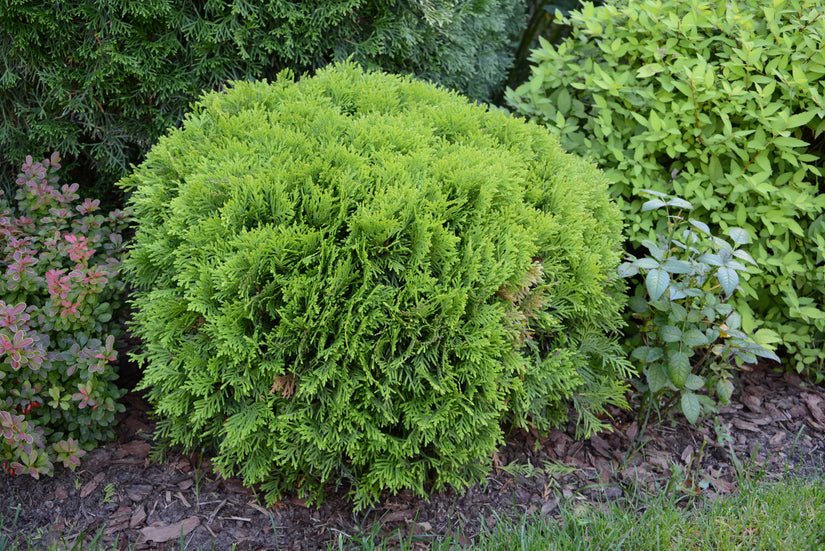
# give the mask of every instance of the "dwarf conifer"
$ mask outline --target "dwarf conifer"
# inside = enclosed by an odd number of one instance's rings
[[[164,137],[122,186],[132,192],[131,207],[138,224],[127,272],[137,289],[135,328],[145,345],[138,357],[146,372],[142,383],[158,413],[160,435],[186,447],[211,446],[221,472],[263,485],[271,502],[293,488],[317,498],[326,483],[347,483],[358,506],[370,504],[385,490],[411,489],[419,494],[448,485],[463,487],[487,475],[493,453],[502,443],[504,421],[546,430],[565,420],[572,397],[584,433],[599,427],[597,415],[607,403],[621,403],[628,366],[611,334],[620,325],[621,294],[615,274],[620,255],[622,225],[616,207],[608,200],[606,177],[592,165],[564,152],[545,129],[472,103],[456,94],[410,78],[367,72],[347,62],[298,81],[285,72],[274,84],[237,82],[225,92],[203,95],[181,128]]]

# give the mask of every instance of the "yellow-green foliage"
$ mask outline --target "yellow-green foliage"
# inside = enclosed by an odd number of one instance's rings
[[[502,443],[502,420],[547,430],[565,419],[570,397],[578,408],[584,433],[599,426],[595,415],[607,402],[621,403],[628,366],[611,334],[620,324],[621,290],[615,274],[620,255],[622,227],[617,208],[607,198],[607,180],[594,166],[565,153],[545,129],[474,104],[457,94],[408,78],[366,72],[348,63],[296,82],[286,73],[274,84],[237,82],[227,92],[206,94],[195,106],[182,129],[170,132],[121,185],[132,192],[131,207],[138,225],[127,270],[135,287],[135,328],[145,345],[138,357],[146,371],[143,383],[156,410],[161,435],[187,447],[212,445],[216,464],[225,474],[241,474],[247,483],[263,483],[270,501],[295,488],[317,499],[325,484],[347,482],[358,505],[370,504],[382,491],[409,488],[419,494],[448,485],[463,487],[487,475],[493,451]]]
[[[664,217],[651,218],[641,214],[640,190],[650,189],[683,197],[698,207],[692,216],[711,222],[715,233],[726,233],[729,227],[743,227],[756,239],[750,251],[762,270],[742,281],[743,296],[732,299],[743,318],[743,329],[764,343],[781,342],[788,353],[787,366],[825,376],[825,185],[821,174],[825,149],[825,5],[819,0],[610,0],[598,8],[588,3],[566,21],[573,26],[569,39],[557,47],[545,43],[533,53],[533,77],[508,97],[512,105],[558,134],[565,149],[594,159],[615,182],[612,191],[626,214],[633,245],[665,227]]]

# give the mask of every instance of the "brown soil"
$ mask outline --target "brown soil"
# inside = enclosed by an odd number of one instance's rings
[[[210,470],[208,458],[171,452],[161,461],[150,461],[153,444],[149,406],[139,394],[129,393],[124,399],[127,408],[118,425],[118,439],[90,453],[76,472],[58,468],[54,477],[37,480],[29,477],[0,475],[0,533],[20,540],[23,548],[58,541],[67,547],[101,536],[107,549],[179,549],[181,531],[188,549],[326,549],[329,543],[373,534],[378,538],[402,537],[423,549],[438,535],[470,544],[483,525],[493,526],[499,518],[524,514],[555,515],[561,500],[599,502],[624,499],[637,488],[683,492],[685,496],[702,494],[711,498],[737,491],[737,464],[742,462],[769,478],[797,475],[822,477],[825,472],[825,390],[804,383],[796,375],[775,373],[764,366],[741,374],[738,401],[693,427],[679,415],[651,421],[642,433],[639,422],[628,412],[614,411],[613,432],[576,442],[572,424],[543,438],[521,430],[510,435],[505,447],[493,458],[497,467],[485,481],[462,494],[452,491],[436,493],[427,500],[405,495],[388,496],[374,509],[357,512],[331,487],[321,508],[307,507],[295,496],[266,509],[254,491],[244,487],[238,479],[221,480]]]

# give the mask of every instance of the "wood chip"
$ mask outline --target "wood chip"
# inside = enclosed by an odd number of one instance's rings
[[[782,443],[785,439],[786,433],[780,431],[770,438],[769,443],[770,447],[775,447]]]
[[[752,423],[737,417],[732,419],[732,425],[741,430],[749,431],[754,432],[761,432],[758,426]]]
[[[818,396],[812,394],[804,393],[802,397],[812,417],[820,424],[825,424],[825,414],[821,405],[822,399]]]
[[[182,490],[186,490],[190,488],[194,485],[194,481],[191,479],[187,479],[178,483],[178,487]]]
[[[761,398],[755,395],[747,395],[742,398],[742,401],[751,411],[759,413],[761,412],[762,400]]]
[[[105,476],[105,473],[99,473],[96,475],[81,488],[80,495],[80,499],[85,498],[97,489],[98,485],[102,482]]]
[[[143,440],[133,440],[131,441],[120,446],[120,447],[116,453],[116,457],[121,458],[128,456],[142,459],[147,457],[151,450],[151,445],[147,442]]]
[[[64,500],[68,498],[68,493],[63,487],[59,486],[55,488],[55,497],[60,500]]]
[[[602,457],[609,458],[611,457],[611,449],[607,442],[602,438],[597,435],[593,435],[590,439],[590,443],[594,450],[598,452]]]
[[[744,413],[744,419],[754,424],[761,426],[770,424],[774,421],[770,416],[760,415],[752,413]]]
[[[153,492],[154,488],[152,485],[144,484],[140,484],[136,485],[133,485],[126,488],[126,493],[129,498],[136,503],[144,501],[149,495]]]
[[[251,501],[247,503],[247,505],[260,512],[267,516],[271,513],[268,510],[263,507],[252,501]]]
[[[133,510],[129,523],[129,528],[133,529],[140,525],[145,521],[147,517],[144,506],[142,504]]]
[[[213,521],[215,517],[222,507],[226,504],[227,500],[225,499],[220,502],[220,503],[216,508],[210,515],[207,521],[207,524],[212,524]]]
[[[182,502],[185,507],[190,508],[192,508],[190,504],[182,494],[181,492],[177,492],[176,495],[181,502]]]
[[[162,543],[187,535],[197,528],[200,524],[200,520],[196,517],[190,517],[179,522],[173,524],[157,521],[139,531],[147,541],[152,541],[156,543]]]

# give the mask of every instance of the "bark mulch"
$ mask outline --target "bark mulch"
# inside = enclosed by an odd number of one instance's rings
[[[767,479],[795,476],[822,477],[825,472],[825,391],[791,374],[782,374],[761,366],[739,375],[740,391],[732,404],[692,427],[679,415],[650,420],[646,427],[629,412],[613,411],[612,432],[576,442],[572,424],[545,437],[520,430],[509,435],[506,446],[494,457],[495,469],[484,482],[461,493],[446,490],[423,500],[403,493],[387,497],[375,508],[356,513],[344,498],[344,492],[331,487],[321,508],[308,507],[295,496],[267,509],[254,490],[245,488],[239,479],[222,480],[211,471],[208,457],[170,452],[157,461],[148,403],[134,391],[123,398],[127,409],[119,421],[117,440],[90,453],[75,473],[58,467],[54,477],[38,479],[0,475],[0,534],[19,539],[23,548],[57,542],[70,547],[100,537],[106,549],[180,549],[181,532],[186,549],[327,549],[328,543],[372,533],[388,542],[399,536],[423,549],[437,536],[447,536],[470,545],[484,523],[491,527],[501,518],[524,514],[557,515],[560,500],[604,503],[629,497],[640,488],[652,491],[674,491],[714,498],[737,491],[737,468],[744,464]]]

